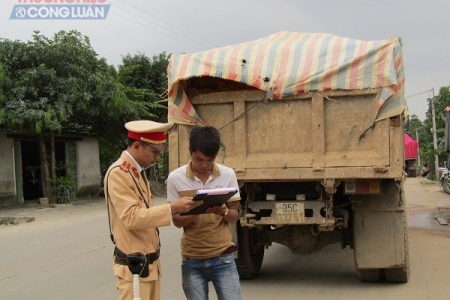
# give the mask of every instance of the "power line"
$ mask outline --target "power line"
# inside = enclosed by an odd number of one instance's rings
[[[150,20],[143,18],[140,16],[126,9],[115,4],[115,6],[141,19],[151,23],[172,33],[183,38],[185,38],[195,43],[197,43],[203,46],[208,47],[210,47],[209,46],[198,42],[193,40],[178,33],[166,27],[164,27]]]
[[[134,7],[140,11],[142,11],[147,14],[157,19],[174,27],[197,38],[214,46],[219,47],[219,45],[217,45],[211,42],[206,40],[201,37],[187,31],[182,28],[168,22],[146,11],[125,0],[121,0],[124,2]]]
[[[413,95],[405,97],[405,99],[417,96],[425,93],[430,92],[433,90],[431,89],[429,90],[427,90]]]
[[[116,7],[143,20],[153,24],[156,26],[168,31],[178,36],[200,45],[209,49],[211,46],[202,43],[194,40],[188,37],[186,37],[174,31],[169,28],[162,26],[148,19],[142,17],[131,11],[116,4],[112,4]],[[122,1],[137,9],[143,12],[152,16],[157,19],[170,25],[197,38],[206,42],[212,45],[217,46],[217,45],[199,37],[180,28],[155,16],[148,12],[126,1]],[[133,22],[137,24],[145,27],[165,36],[173,39],[180,42],[184,43],[184,42],[173,38],[161,32],[130,19],[112,11],[115,14]],[[191,44],[187,44],[194,47],[197,49],[203,50]]]
[[[199,47],[193,45],[177,39],[167,35],[152,28],[140,23],[136,22],[136,21],[124,16],[114,12],[115,11],[110,11],[110,13],[112,13],[118,16],[128,20],[132,22],[142,26],[155,32],[165,36],[174,40],[182,43],[195,48],[199,50],[203,50],[200,48],[197,48]]]

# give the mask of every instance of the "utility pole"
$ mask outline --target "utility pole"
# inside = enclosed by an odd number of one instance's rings
[[[419,138],[417,129],[415,130],[417,145],[418,143],[417,155],[418,153],[418,166],[421,166],[420,153],[420,149]]]
[[[435,109],[435,105],[434,86],[432,89],[407,97],[404,99],[411,97],[417,96],[426,93],[432,92],[431,106],[432,114],[432,123],[433,127],[432,130],[433,138],[433,142],[435,161],[435,167],[434,165],[435,173],[435,177],[437,181],[439,179],[438,175],[439,165],[437,151],[437,141],[436,122]]]
[[[432,89],[432,96],[431,103],[432,115],[433,135],[434,157],[435,155],[435,177],[437,181],[439,179],[438,174],[439,166],[437,150],[437,140],[436,125],[435,110],[435,106],[434,86]]]

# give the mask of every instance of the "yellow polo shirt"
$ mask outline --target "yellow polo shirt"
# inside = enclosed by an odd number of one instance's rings
[[[184,232],[181,241],[181,249],[183,257],[198,259],[205,259],[215,257],[219,255],[230,246],[234,245],[229,227],[229,223],[224,221],[222,217],[211,213],[197,215],[192,223],[183,228]],[[198,189],[209,189],[235,187],[238,191],[229,201],[240,201],[239,188],[235,173],[231,168],[215,163],[213,171],[205,184],[193,175],[190,163],[175,170],[170,173],[167,181],[167,200],[170,202],[175,201],[181,197],[186,196],[193,196]]]

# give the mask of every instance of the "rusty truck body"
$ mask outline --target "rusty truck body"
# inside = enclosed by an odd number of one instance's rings
[[[173,170],[189,161],[188,134],[192,126],[210,125],[219,129],[224,146],[215,160],[234,169],[238,179],[242,199],[240,218],[235,230],[238,249],[236,261],[241,279],[251,279],[258,275],[262,264],[265,249],[275,243],[283,244],[296,254],[310,254],[333,242],[353,249],[356,274],[363,281],[407,282],[409,274],[408,238],[404,190],[404,141],[403,118],[405,105],[404,92],[404,72],[400,38],[374,41],[364,41],[320,33],[278,32],[266,38],[191,54],[172,54],[169,59],[168,73],[169,83],[169,121],[176,123],[169,135],[169,169]]]

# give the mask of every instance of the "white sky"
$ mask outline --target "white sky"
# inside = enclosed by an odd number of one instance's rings
[[[0,0],[0,38],[26,41],[31,39],[32,31],[37,30],[51,38],[56,31],[76,29],[90,38],[93,47],[101,57],[105,57],[110,64],[119,65],[123,55],[130,54],[143,53],[149,57],[163,53],[190,53],[261,38],[279,31],[322,32],[364,40],[377,40],[400,36],[403,42],[403,51],[406,75],[406,90],[407,102],[411,114],[416,114],[423,121],[427,107],[427,98],[432,96],[431,88],[437,96],[441,87],[450,85],[450,39],[448,33],[450,29],[450,0],[413,1],[409,0],[379,0],[375,1],[353,0],[321,0],[317,1],[293,0],[155,0],[105,0],[112,5],[106,20],[9,20],[14,5],[28,0]]]

